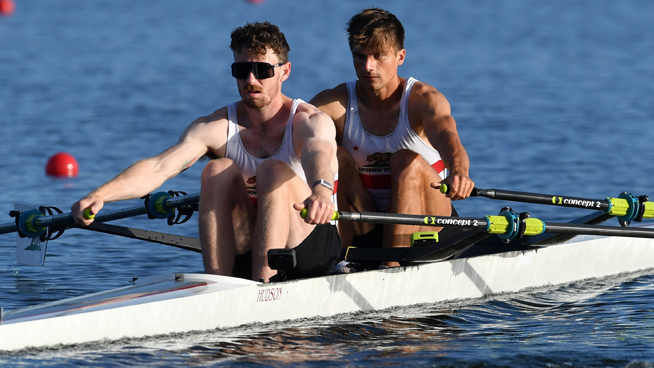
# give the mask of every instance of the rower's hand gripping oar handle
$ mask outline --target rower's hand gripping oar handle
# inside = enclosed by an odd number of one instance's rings
[[[331,218],[332,221],[339,220],[340,218],[340,214],[338,211],[334,211]],[[304,219],[306,219],[308,215],[308,210],[305,208],[303,208],[300,212],[300,216]]]
[[[487,190],[481,189],[474,187],[471,192],[469,196],[482,196],[490,198],[494,198],[494,190]],[[450,190],[449,186],[447,184],[441,183],[439,189],[441,193],[445,194],[449,194]]]
[[[90,208],[86,208],[88,209],[85,209],[83,215],[85,219],[93,219],[95,218],[95,214],[91,213],[91,209]]]

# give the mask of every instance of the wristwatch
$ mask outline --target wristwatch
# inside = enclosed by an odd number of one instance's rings
[[[313,183],[312,188],[313,188],[318,185],[321,185],[327,188],[331,191],[333,192],[333,185],[329,182],[323,179],[319,179]]]

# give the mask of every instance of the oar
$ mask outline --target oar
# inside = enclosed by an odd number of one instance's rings
[[[201,251],[201,247],[199,238],[189,237],[179,235],[163,233],[154,231],[121,226],[104,223],[98,223],[94,222],[88,226],[74,224],[74,227],[91,231],[114,235],[156,243],[175,247],[200,253]]]
[[[399,224],[423,226],[472,228],[481,230],[491,234],[497,234],[501,239],[508,240],[525,235],[531,236],[546,233],[610,236],[633,237],[654,238],[654,229],[648,228],[631,228],[562,223],[545,222],[536,218],[531,218],[506,209],[498,215],[479,218],[415,215],[369,212],[334,212],[331,220],[345,220],[361,222],[384,224]],[[301,211],[301,216],[306,217],[306,209]]]
[[[94,222],[106,222],[140,215],[149,214],[157,218],[166,218],[172,216],[177,208],[186,205],[198,204],[200,195],[199,193],[176,197],[172,197],[168,192],[160,192],[151,195],[146,205],[138,205],[104,213],[96,215],[91,215],[87,210],[84,215],[88,218],[94,218]],[[47,227],[68,227],[74,225],[74,221],[72,212],[46,216],[38,210],[30,210],[22,213],[16,222],[0,224],[0,234],[15,232],[20,231],[25,235],[32,238],[40,236],[45,231]]]
[[[473,188],[471,195],[493,199],[558,206],[577,208],[600,210],[604,211],[610,215],[617,216],[619,220],[623,221],[642,220],[642,218],[654,218],[654,202],[649,202],[646,196],[637,197],[627,193],[620,194],[618,198],[592,199],[568,196],[531,193],[510,191],[497,189],[489,189]],[[447,184],[441,184],[440,191],[446,195],[449,191]]]

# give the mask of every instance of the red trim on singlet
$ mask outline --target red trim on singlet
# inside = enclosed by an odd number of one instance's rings
[[[438,174],[439,174],[445,170],[445,165],[443,161],[442,160],[438,160],[438,161],[431,165],[435,170]]]
[[[360,180],[363,186],[368,189],[390,189],[392,186],[391,179],[391,175],[374,175],[359,173]],[[438,160],[438,161],[431,165],[437,173],[441,173],[445,169],[445,165],[442,160]]]

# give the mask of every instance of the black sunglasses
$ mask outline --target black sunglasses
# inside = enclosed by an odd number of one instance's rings
[[[274,76],[274,69],[275,67],[284,65],[286,62],[275,64],[271,64],[263,62],[236,62],[232,64],[232,77],[239,79],[247,79],[251,71],[256,79],[266,79],[270,78]]]

